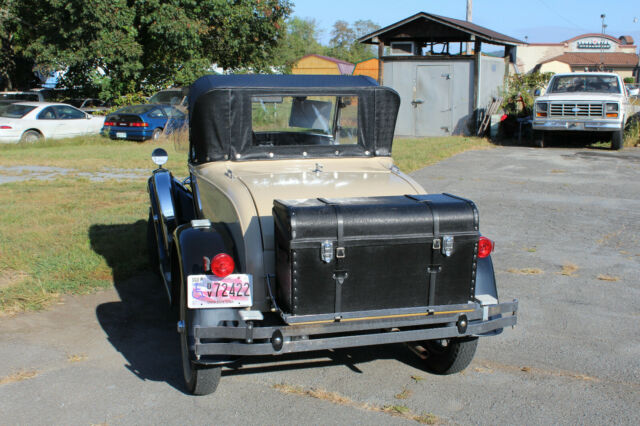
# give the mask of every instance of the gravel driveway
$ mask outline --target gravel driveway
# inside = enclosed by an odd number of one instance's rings
[[[508,147],[465,153],[412,174],[430,192],[449,192],[475,200],[480,210],[481,232],[497,241],[494,258],[501,299],[520,299],[519,326],[481,341],[475,360],[464,373],[444,378],[421,372],[419,360],[402,345],[322,352],[279,358],[266,358],[226,372],[216,395],[194,398],[183,393],[175,322],[165,307],[160,285],[150,273],[128,281],[118,281],[117,269],[115,289],[83,297],[68,297],[48,311],[0,319],[0,414],[3,424],[300,424],[414,424],[418,421],[451,424],[640,424],[640,335],[638,328],[640,297],[640,149],[613,151]]]

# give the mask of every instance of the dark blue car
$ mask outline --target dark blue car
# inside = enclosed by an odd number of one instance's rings
[[[104,123],[103,134],[108,134],[111,139],[123,139],[141,141],[150,139],[157,140],[163,132],[168,134],[185,126],[187,122],[187,117],[185,113],[179,109],[170,105],[154,104],[142,104],[140,105],[133,105],[124,107],[107,116]]]

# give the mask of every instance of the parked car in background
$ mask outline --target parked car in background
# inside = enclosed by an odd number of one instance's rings
[[[186,108],[188,104],[188,98],[189,88],[181,88],[177,87],[179,88],[174,88],[162,90],[153,95],[149,100],[149,103],[156,104],[164,104],[177,106]]]
[[[187,117],[185,113],[174,106],[158,104],[142,104],[127,106],[117,110],[106,117],[104,124],[103,133],[108,135],[111,139],[123,139],[141,141],[150,139],[157,140],[163,132],[170,133],[185,126],[187,122]]]
[[[110,109],[110,105],[102,100],[93,98],[78,98],[74,99],[68,99],[63,102],[69,104],[83,111],[92,113],[97,112],[105,112]]]
[[[626,120],[630,117],[629,100],[624,84],[619,76],[614,73],[570,73],[554,75],[550,81],[545,94],[536,99],[534,109],[533,119],[534,141],[538,147],[542,147],[548,143],[548,137],[551,133],[562,134],[568,132],[597,132],[609,137],[611,141],[611,148],[615,150],[621,149],[623,145]]]
[[[58,103],[34,102],[17,102],[9,104],[0,105],[0,142],[8,143],[25,142],[35,142],[44,138],[63,138],[99,133],[103,125],[104,117],[95,117],[70,105]]]
[[[0,92],[0,104],[9,104],[15,102],[22,101],[45,102],[46,100],[43,94],[39,91],[7,91],[3,92]]]

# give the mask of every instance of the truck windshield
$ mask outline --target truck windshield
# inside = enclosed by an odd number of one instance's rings
[[[558,76],[554,78],[550,86],[549,93],[582,92],[618,93],[621,93],[621,89],[619,83],[618,78],[614,76],[592,75],[577,75],[575,76]]]
[[[266,95],[252,97],[252,128],[254,136],[254,146],[313,145],[357,145],[358,125],[358,96],[282,96]]]

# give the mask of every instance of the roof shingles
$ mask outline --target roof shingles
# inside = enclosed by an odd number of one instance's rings
[[[633,67],[639,64],[639,56],[632,53],[608,52],[591,52],[587,53],[579,52],[568,52],[549,59],[541,63],[546,63],[556,61],[575,66],[593,65],[602,63],[611,66],[622,66]]]

